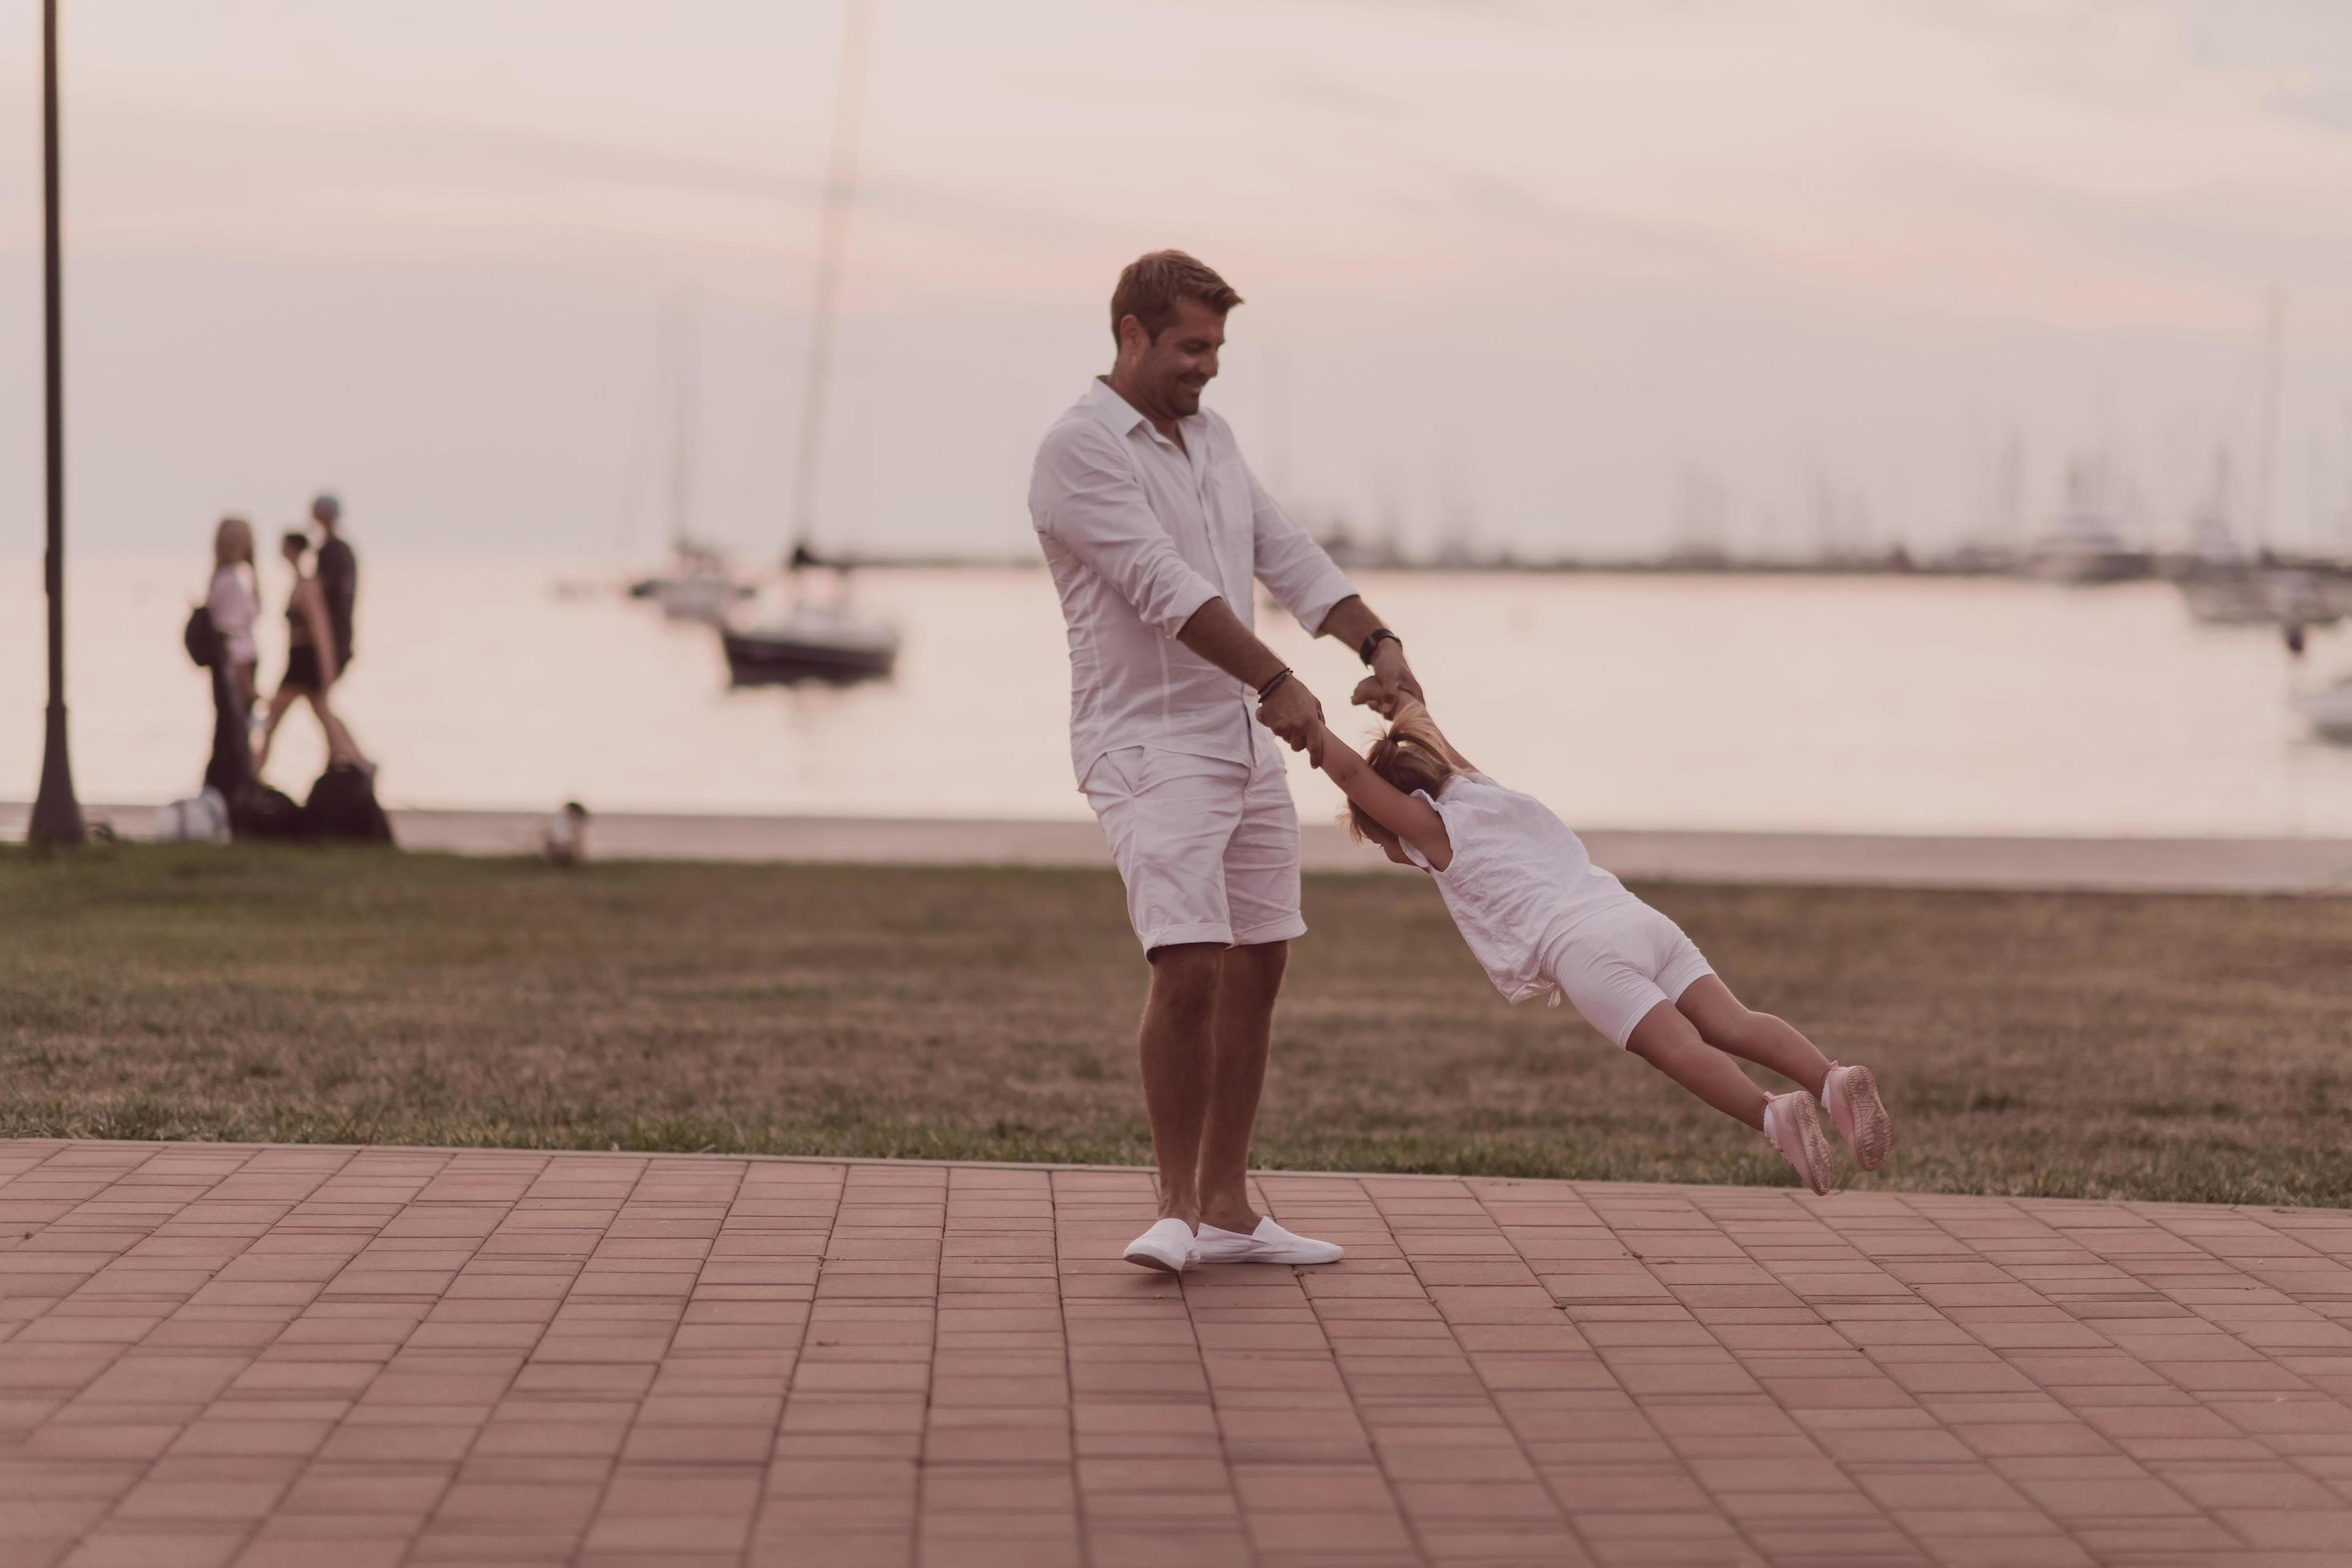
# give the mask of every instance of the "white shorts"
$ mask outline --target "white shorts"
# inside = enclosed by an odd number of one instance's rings
[[[1146,951],[1177,943],[1257,944],[1302,936],[1298,822],[1279,754],[1262,743],[1255,765],[1139,747],[1108,752],[1088,769],[1081,786],[1097,816],[1126,889],[1130,923]]]
[[[1541,968],[1560,988],[1567,999],[1590,1024],[1622,1048],[1640,1020],[1661,1002],[1675,1003],[1694,982],[1715,972],[1685,932],[1664,915],[1627,894],[1623,903],[1586,916],[1552,942],[1542,957]]]

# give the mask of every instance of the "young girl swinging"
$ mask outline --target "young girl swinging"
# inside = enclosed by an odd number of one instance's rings
[[[1355,700],[1381,710],[1391,724],[1361,757],[1325,727],[1316,763],[1349,799],[1345,822],[1358,840],[1377,844],[1391,861],[1428,871],[1471,951],[1508,1001],[1565,997],[1593,1026],[1714,1108],[1762,1131],[1816,1194],[1834,1189],[1839,1166],[1815,1104],[1824,1108],[1864,1171],[1877,1169],[1893,1145],[1891,1121],[1867,1067],[1834,1064],[1788,1022],[1743,1006],[1681,929],[1591,862],[1581,840],[1539,801],[1494,782],[1453,748],[1421,703],[1408,697],[1390,701],[1368,680]],[[1731,1058],[1760,1064],[1802,1088],[1768,1096]]]

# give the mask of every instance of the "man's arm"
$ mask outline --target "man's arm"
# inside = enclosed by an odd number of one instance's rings
[[[1382,625],[1322,547],[1277,504],[1251,472],[1248,476],[1252,500],[1255,574],[1313,636],[1337,637],[1352,651]],[[1385,638],[1377,646],[1371,668],[1386,690],[1422,693],[1404,658],[1401,643]]]
[[[322,566],[330,568],[324,574],[329,613],[340,629],[351,626],[355,609],[357,568],[355,555],[348,544],[338,539],[331,542],[336,548],[321,552]],[[339,647],[339,655],[349,651]]]
[[[332,686],[340,670],[340,652],[323,595],[314,576],[304,580],[297,591],[314,645],[321,692]]]
[[[1339,788],[1377,823],[1421,853],[1433,868],[1441,871],[1451,866],[1451,843],[1442,817],[1426,800],[1402,793],[1375,773],[1363,759],[1331,732],[1323,728],[1319,766]]]
[[[1152,513],[1143,491],[1115,451],[1098,449],[1081,434],[1050,441],[1039,453],[1031,496],[1033,521],[1040,532],[1059,542],[1097,574],[1145,620],[1172,637],[1203,605],[1218,597],[1217,589],[1182,559]]]
[[[1286,668],[1278,657],[1244,626],[1221,596],[1202,605],[1177,633],[1177,639],[1189,649],[1259,691]],[[1286,679],[1261,700],[1258,717],[1293,749],[1308,751],[1310,762],[1320,763],[1318,737],[1322,730],[1322,708],[1299,678]]]
[[[1360,595],[1351,595],[1336,603],[1318,631],[1318,635],[1333,637],[1353,650],[1360,649],[1363,639],[1385,625]],[[1375,647],[1371,666],[1372,677],[1388,695],[1423,699],[1423,693],[1406,659],[1402,642],[1393,637],[1381,639]]]

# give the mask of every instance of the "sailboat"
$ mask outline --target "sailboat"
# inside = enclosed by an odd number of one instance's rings
[[[2317,692],[2297,699],[2294,705],[2310,723],[2318,738],[2335,744],[2352,745],[2352,674],[2347,674]]]
[[[2212,487],[2190,520],[2189,548],[2177,578],[2186,606],[2196,620],[2211,625],[2263,625],[2273,620],[2268,586],[2254,552],[2245,546],[2229,518],[2231,479],[2227,450],[2217,453]]]
[[[782,614],[750,625],[724,624],[719,631],[732,682],[739,685],[818,680],[845,682],[888,676],[894,668],[901,639],[896,626],[856,615],[849,602],[849,562],[824,563],[814,549],[813,509],[837,297],[856,172],[856,142],[872,21],[872,0],[849,0],[837,82],[828,179],[821,200],[816,274],[794,479],[793,536],[785,564],[790,605]],[[830,603],[812,603],[808,591],[809,577],[829,566],[836,578],[836,595]]]
[[[2150,552],[2131,545],[2123,538],[2107,500],[2104,469],[2079,460],[2070,466],[2064,503],[2047,531],[2029,547],[2025,564],[2030,574],[2050,581],[2079,585],[2116,583],[2147,577],[2155,569]]]
[[[667,570],[630,583],[629,595],[656,604],[667,618],[719,624],[731,605],[751,595],[751,587],[736,580],[720,549],[692,538],[689,526],[691,491],[694,370],[692,353],[693,321],[690,297],[682,297],[672,306],[670,331],[675,376],[674,426],[670,454],[669,506],[673,559]]]
[[[858,616],[846,601],[847,563],[825,563],[797,544],[787,573],[796,598],[788,609],[749,628],[723,626],[720,633],[734,685],[788,683],[814,679],[844,683],[891,675],[900,642],[897,629],[889,624]],[[804,574],[831,569],[842,583],[841,597],[834,603],[812,603],[799,596]]]

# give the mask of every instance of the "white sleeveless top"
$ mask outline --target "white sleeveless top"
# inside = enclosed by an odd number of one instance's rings
[[[1564,930],[1600,910],[1621,905],[1633,898],[1613,875],[1592,864],[1583,842],[1538,799],[1500,785],[1482,773],[1452,776],[1434,798],[1425,791],[1413,792],[1437,811],[1449,838],[1453,856],[1447,868],[1438,871],[1410,843],[1402,846],[1408,858],[1432,875],[1460,932],[1499,991],[1513,1004],[1546,995],[1554,1006],[1562,1001],[1558,987],[1540,969],[1540,958]]]

